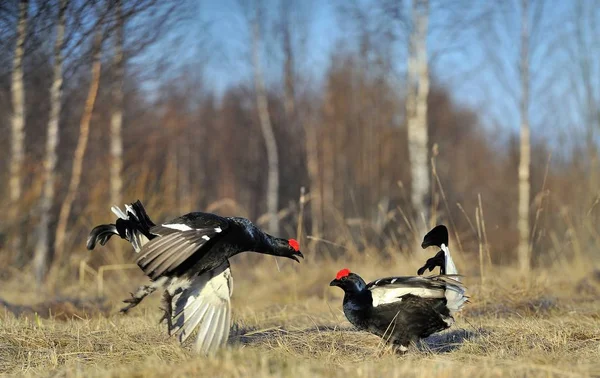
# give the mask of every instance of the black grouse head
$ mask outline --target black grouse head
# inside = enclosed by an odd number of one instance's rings
[[[341,269],[337,274],[335,279],[330,282],[330,286],[337,286],[343,289],[347,293],[354,293],[362,291],[366,288],[366,284],[364,280],[358,275],[349,271],[349,269]]]
[[[299,262],[298,257],[304,258],[302,252],[301,254],[300,247],[298,241],[294,239],[290,239],[274,238],[272,242],[272,247],[274,252],[276,256],[286,257],[294,260]]]

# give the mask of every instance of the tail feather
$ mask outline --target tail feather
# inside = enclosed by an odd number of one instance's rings
[[[443,244],[442,244],[441,248],[445,255],[445,274],[451,275],[454,274],[458,274],[458,271],[451,256],[450,251],[447,245]]]
[[[422,245],[422,249],[431,246],[438,246],[441,250],[432,258],[428,259],[424,266],[417,271],[419,275],[423,274],[426,269],[433,270],[436,266],[440,266],[440,273],[446,277],[451,277],[454,282],[450,281],[446,282],[446,289],[445,294],[447,301],[447,306],[451,314],[459,311],[468,300],[468,296],[465,295],[466,290],[462,284],[461,279],[448,247],[449,241],[447,228],[443,225],[438,225],[425,235]]]
[[[99,225],[90,232],[87,243],[87,249],[92,250],[98,241],[101,245],[105,245],[112,235],[118,235],[122,238],[130,242],[136,251],[139,252],[145,243],[154,237],[150,232],[150,228],[156,226],[147,214],[141,202],[139,200],[133,203],[125,205],[125,212],[116,206],[112,206],[111,210],[118,218],[114,224]]]
[[[140,201],[139,200],[132,204],[131,205],[131,206],[138,219],[140,223],[144,225],[145,229],[149,230],[150,228],[155,226],[155,225],[149,217],[146,212],[145,209]]]
[[[107,224],[105,225],[100,225],[94,228],[90,233],[88,237],[86,246],[88,250],[94,250],[96,243],[100,243],[101,245],[105,245],[112,235],[119,235],[116,226],[113,224]]]
[[[466,294],[466,289],[464,285],[460,282],[460,276],[454,274],[452,275],[444,275],[436,276],[436,279],[440,280],[444,282],[446,287],[445,292],[446,302],[446,306],[449,310],[451,315],[461,310],[461,309],[468,300],[469,298]]]
[[[448,245],[448,240],[449,240],[447,227],[443,225],[438,225],[428,232],[424,237],[421,247],[424,249],[430,246],[436,246],[441,247],[442,244]]]
[[[448,246],[448,241],[449,241],[447,228],[443,225],[438,225],[426,234],[421,245],[424,249],[431,246],[436,246],[441,249],[435,256],[427,260],[424,266],[418,270],[418,274],[421,275],[427,270],[431,271],[439,265],[441,274],[454,275],[459,274],[450,253]]]
[[[445,294],[447,301],[447,306],[451,314],[455,313],[461,310],[461,309],[468,300],[469,296],[465,295],[466,290],[462,283],[457,285],[448,285]],[[445,275],[451,275],[453,279],[461,283],[461,277],[458,272],[451,255],[448,246],[442,243],[441,248],[445,255]]]
[[[430,272],[437,267],[440,267],[440,274],[445,274],[445,255],[444,251],[440,250],[434,257],[428,259],[424,265],[418,269],[417,274],[422,276],[428,268]]]
[[[448,285],[445,294],[447,301],[447,306],[451,313],[452,314],[459,311],[468,300],[469,296],[465,295],[465,287],[461,285]],[[454,280],[461,282],[461,278],[451,256],[449,248],[446,244],[442,244],[441,248],[445,255],[445,275],[452,275]]]
[[[117,206],[113,206],[112,205],[111,210],[118,218],[124,219],[128,219],[128,216]]]
[[[468,302],[469,297],[465,293],[464,287],[459,288],[453,287],[446,290],[445,295],[447,303],[446,305],[452,315],[455,313],[460,311],[466,302]]]

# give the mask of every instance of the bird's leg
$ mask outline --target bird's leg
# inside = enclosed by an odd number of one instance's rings
[[[156,285],[150,284],[152,285],[146,285],[140,286],[136,292],[131,294],[131,298],[126,299],[122,302],[129,304],[120,310],[121,313],[126,313],[132,308],[136,306],[148,295],[153,293],[157,289]]]
[[[172,328],[172,315],[173,311],[172,302],[173,297],[169,292],[168,290],[164,290],[162,301],[164,306],[165,307],[161,308],[164,312],[163,316],[159,321],[160,324],[164,320],[166,320],[168,327],[168,331],[169,335]]]
[[[408,349],[409,348],[405,346],[394,342],[387,342],[386,345],[381,348],[378,353],[378,357],[382,357],[386,355],[405,354]]]
[[[408,350],[408,346],[400,345],[393,345],[393,347],[392,348],[395,353],[400,354],[405,354]]]

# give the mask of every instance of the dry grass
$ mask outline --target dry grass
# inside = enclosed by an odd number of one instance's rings
[[[48,301],[39,301],[39,294],[23,291],[16,281],[0,288],[0,297],[13,304],[36,303],[38,315],[25,311],[17,318],[6,309],[0,315],[0,372],[11,375],[74,376],[205,376],[260,377],[339,376],[373,377],[436,376],[600,376],[600,285],[589,269],[565,269],[537,271],[528,277],[517,276],[511,269],[487,269],[487,279],[482,287],[479,276],[465,278],[473,300],[449,332],[430,337],[405,355],[391,354],[375,336],[353,330],[341,312],[341,290],[326,286],[337,269],[346,266],[357,271],[367,279],[394,273],[410,274],[416,270],[418,261],[374,261],[366,254],[342,265],[332,261],[311,262],[310,257],[304,266],[280,261],[280,272],[271,258],[237,257],[233,261],[235,323],[228,347],[210,359],[194,355],[188,346],[182,348],[166,334],[164,325],[159,325],[158,295],[154,295],[127,316],[118,315],[119,302],[144,278],[137,272],[128,271],[128,283],[125,275],[107,277],[105,291],[107,295],[94,307],[88,302],[80,302],[78,311],[55,305],[52,317],[41,318],[48,313]],[[94,298],[94,283],[83,288],[75,285],[62,291],[64,296]]]

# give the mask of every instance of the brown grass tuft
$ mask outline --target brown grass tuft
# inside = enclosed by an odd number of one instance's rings
[[[133,271],[126,280],[118,275],[107,279],[103,301],[108,311],[86,312],[67,319],[54,311],[46,320],[30,311],[16,316],[7,309],[0,314],[0,372],[11,375],[62,376],[122,376],[147,377],[158,376],[297,377],[301,376],[344,377],[351,375],[356,377],[535,376],[592,376],[600,374],[600,323],[599,318],[600,298],[578,289],[581,280],[592,276],[576,271],[554,270],[534,271],[530,277],[519,276],[508,268],[494,268],[487,271],[490,277],[482,287],[478,277],[465,277],[472,300],[449,331],[433,336],[414,346],[407,355],[395,355],[375,336],[353,329],[341,313],[341,291],[328,287],[327,283],[341,265],[357,271],[367,279],[393,274],[412,274],[418,265],[418,259],[393,264],[378,260],[367,263],[359,255],[343,262],[307,260],[303,266],[280,261],[280,272],[271,258],[254,260],[252,266],[241,256],[233,260],[234,286],[234,326],[228,347],[212,358],[194,356],[189,345],[182,347],[166,334],[164,325],[159,325],[158,295],[152,296],[128,315],[119,315],[120,301],[144,278]],[[56,302],[36,302],[31,293],[18,291],[18,285],[9,285],[0,292],[0,296],[21,304],[31,302],[38,314],[49,313],[44,307]],[[94,293],[93,283],[83,288],[74,286],[63,290],[71,295],[90,296]]]

